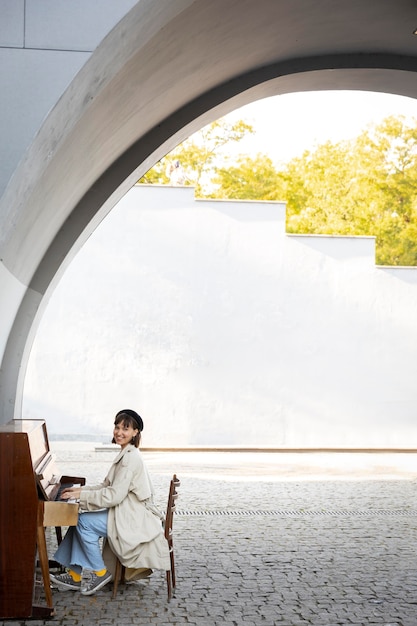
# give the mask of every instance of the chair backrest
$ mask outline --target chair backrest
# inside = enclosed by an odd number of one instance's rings
[[[164,531],[165,529],[165,537],[171,547],[172,542],[172,538],[173,518],[175,511],[178,494],[177,490],[180,485],[180,481],[174,473],[174,475],[170,482],[169,494],[168,499],[165,522]]]

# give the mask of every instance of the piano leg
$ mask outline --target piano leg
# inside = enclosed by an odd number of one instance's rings
[[[37,539],[38,553],[42,576],[45,595],[47,606],[51,609],[53,609],[53,605],[51,587],[47,549],[45,530],[42,520],[38,519],[37,532]]]

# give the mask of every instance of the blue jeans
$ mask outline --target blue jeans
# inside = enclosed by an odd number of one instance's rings
[[[100,538],[107,538],[107,523],[108,509],[98,511],[84,512],[79,514],[77,526],[73,526],[69,528],[63,540],[59,546],[54,556],[55,560],[64,566],[70,568],[81,575],[83,568],[98,571],[105,569],[105,565],[103,560],[99,542]]]

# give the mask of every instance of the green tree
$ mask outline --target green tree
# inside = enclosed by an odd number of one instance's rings
[[[336,144],[328,142],[317,148],[314,152],[306,151],[301,157],[291,160],[284,169],[283,175],[286,182],[287,222],[287,228],[288,232],[329,234],[333,233],[346,234],[351,233],[354,210],[354,204],[352,200],[352,188],[354,184],[352,177],[352,160],[348,144],[343,142]]]
[[[216,173],[212,179],[215,189],[210,195],[210,197],[223,199],[230,198],[244,200],[269,200],[278,201],[283,200],[284,189],[282,176],[275,168],[271,159],[265,155],[259,154],[254,159],[247,156],[243,156],[239,157],[237,163],[229,167],[217,168]]]
[[[197,197],[207,197],[210,192],[211,180],[216,164],[227,158],[231,145],[240,141],[246,136],[254,132],[253,127],[244,121],[228,122],[225,118],[221,118],[195,133],[157,163],[139,182],[155,184],[169,184],[172,171],[176,169],[177,163],[181,169],[182,175],[181,184],[193,186]]]
[[[415,122],[410,124],[403,118],[390,117],[352,141],[335,144],[328,143],[321,146],[313,153],[306,152],[303,156],[288,163],[284,172],[287,183],[286,193],[287,209],[287,231],[292,232],[365,235],[376,236],[376,263],[387,265],[417,265],[417,233],[416,209],[417,173],[417,127]]]
[[[357,141],[357,150],[368,167],[372,183],[368,186],[372,189],[375,206],[372,216],[372,232],[377,238],[377,262],[382,264],[403,265],[417,265],[417,240],[416,236],[417,224],[416,202],[417,190],[417,121],[407,122],[403,116],[386,118],[381,124],[362,134]]]

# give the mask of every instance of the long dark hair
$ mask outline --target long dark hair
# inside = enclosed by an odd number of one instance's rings
[[[122,411],[117,414],[115,418],[114,425],[121,424],[124,426],[128,427],[130,426],[135,429],[138,429],[138,433],[132,438],[131,443],[133,445],[137,448],[139,447],[141,439],[141,430],[137,428],[139,425],[137,419],[126,413]],[[113,436],[112,443],[116,443],[116,442]]]

